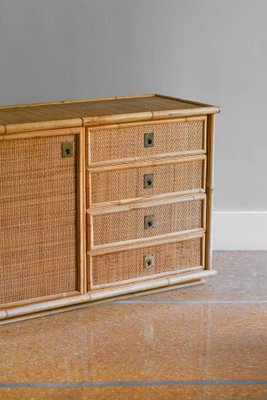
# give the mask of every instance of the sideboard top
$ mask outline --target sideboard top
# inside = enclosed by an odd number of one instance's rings
[[[0,106],[0,135],[11,134],[21,132],[34,131],[50,129],[100,125],[143,120],[154,120],[166,118],[181,117],[217,113],[219,112],[219,107],[187,100],[155,94],[134,96],[118,97],[99,99],[90,99],[18,105],[12,106]]]

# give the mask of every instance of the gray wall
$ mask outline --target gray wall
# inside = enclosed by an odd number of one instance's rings
[[[216,182],[215,210],[267,210],[267,114],[266,110],[267,80],[267,0],[261,0],[0,0],[0,104],[6,104],[120,95],[157,92],[220,105],[222,112],[217,119],[215,178]]]

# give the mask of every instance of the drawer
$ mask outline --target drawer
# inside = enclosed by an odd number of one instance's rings
[[[102,127],[92,128],[88,130],[89,140],[89,164],[108,162],[118,162],[122,160],[133,160],[156,156],[163,156],[167,153],[172,154],[186,154],[203,153],[206,149],[206,117],[196,117],[194,118],[180,119],[172,121],[159,122],[151,124],[145,123],[125,124],[112,127]]]
[[[116,285],[119,282],[123,283],[132,280],[136,281],[158,276],[182,272],[188,270],[203,268],[203,255],[204,237],[195,237],[197,238],[182,240],[177,242],[164,244],[129,250],[122,251],[101,255],[91,257],[92,277],[91,287],[95,287]]]
[[[90,204],[103,203],[119,200],[134,199],[170,193],[199,193],[205,191],[205,156],[200,156],[189,159],[183,159],[178,162],[174,162],[169,164],[154,164],[139,166],[129,163],[127,168],[114,168],[110,169],[96,168],[96,171],[90,170]]]
[[[186,198],[181,200],[173,199],[164,203],[159,201],[154,205],[142,204],[126,211],[116,211],[119,207],[114,208],[112,212],[103,214],[98,211],[96,215],[91,215],[91,224],[92,228],[91,233],[91,247],[102,245],[107,245],[114,243],[124,242],[141,239],[170,234],[177,232],[187,232],[204,228],[204,207],[205,195],[201,195],[202,197],[194,200]]]

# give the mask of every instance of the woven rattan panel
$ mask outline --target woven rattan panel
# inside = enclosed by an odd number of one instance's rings
[[[0,232],[0,254],[1,258],[0,269],[0,303],[5,303],[73,291],[77,289],[76,216],[76,165],[77,161],[76,148],[76,136],[63,136],[0,141],[0,217],[1,221]],[[73,157],[62,158],[61,147],[61,142],[73,142]]]
[[[192,201],[186,201],[143,208],[133,210],[93,216],[93,235],[94,245],[108,244],[114,242],[120,242],[135,239],[147,238],[160,235],[168,234],[173,232],[188,231],[195,229],[202,228],[203,200],[194,200]],[[145,216],[153,216],[154,222],[154,227],[145,229]]]
[[[166,273],[172,271],[183,270],[194,267],[202,266],[202,237],[183,241],[144,248],[131,250],[96,256],[92,257],[92,274],[93,286],[100,285],[105,285],[130,279],[144,277],[148,277],[155,274]],[[146,254],[154,256],[154,265],[148,269],[144,267],[144,258]]]
[[[156,165],[148,167],[140,167],[91,173],[91,198],[92,204],[117,200],[152,196],[166,193],[191,191],[200,192],[203,188],[204,161],[200,160],[183,162],[166,165]],[[153,187],[144,188],[144,175],[153,174]]]
[[[124,159],[130,158],[154,156],[159,154],[179,152],[184,153],[189,152],[204,151],[204,130],[205,124],[203,119],[197,119],[199,120],[184,121],[146,125],[140,125],[125,127],[96,130],[89,131],[91,146],[90,144],[91,158],[91,162],[99,162],[107,160]],[[154,132],[154,147],[144,147],[144,134]]]

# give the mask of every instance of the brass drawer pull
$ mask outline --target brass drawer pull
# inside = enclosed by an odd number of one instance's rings
[[[148,148],[149,147],[154,147],[154,132],[148,132],[150,133],[145,133],[144,136],[144,147]]]
[[[144,187],[145,189],[149,188],[153,188],[154,178],[154,174],[145,174],[144,177]]]
[[[153,267],[154,267],[154,255],[150,254],[146,254],[145,256],[144,254],[144,268],[149,269]]]
[[[73,155],[73,143],[71,142],[63,142],[62,145],[62,158],[68,157],[72,157]]]
[[[146,215],[144,218],[144,229],[149,229],[154,228],[155,224],[154,223],[155,218],[154,215]]]

